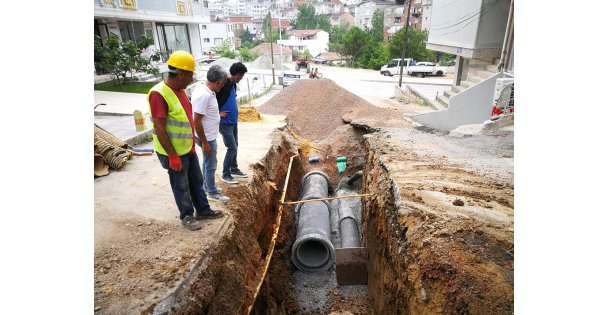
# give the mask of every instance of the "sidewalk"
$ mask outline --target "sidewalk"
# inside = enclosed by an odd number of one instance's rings
[[[105,103],[106,105],[99,106],[95,109],[94,116],[94,123],[132,146],[142,142],[144,139],[152,136],[149,120],[146,118],[146,125],[144,131],[137,131],[133,114],[134,110],[140,110],[145,116],[148,111],[147,94],[127,93],[100,91],[94,90],[94,104]]]

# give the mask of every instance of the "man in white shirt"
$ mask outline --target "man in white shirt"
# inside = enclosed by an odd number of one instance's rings
[[[216,65],[211,67],[207,73],[207,82],[204,84],[198,84],[192,92],[191,102],[193,106],[193,117],[195,129],[197,136],[196,142],[203,148],[203,163],[202,168],[204,180],[204,188],[207,194],[209,200],[225,202],[229,201],[228,197],[222,194],[220,189],[215,185],[215,172],[217,168],[217,137],[219,133],[219,126],[221,117],[225,117],[228,111],[219,112],[218,104],[215,93],[221,90],[227,78],[227,74],[220,66]]]

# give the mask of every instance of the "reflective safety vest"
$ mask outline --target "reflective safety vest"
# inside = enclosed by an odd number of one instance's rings
[[[192,128],[186,112],[181,104],[179,99],[172,89],[162,81],[153,87],[148,94],[148,104],[150,104],[149,99],[151,91],[155,91],[161,94],[168,105],[168,114],[166,121],[165,129],[176,152],[180,156],[187,154],[191,151],[193,144],[193,139]],[[156,151],[161,154],[168,155],[162,146],[157,136],[153,121],[152,122],[152,126],[153,138]]]

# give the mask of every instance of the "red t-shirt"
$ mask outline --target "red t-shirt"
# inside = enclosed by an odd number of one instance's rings
[[[151,116],[155,118],[161,118],[166,119],[168,115],[168,105],[162,95],[155,91],[151,91],[149,98]],[[190,153],[195,153],[194,138],[194,133],[192,113],[192,105],[186,94],[183,90],[176,90],[171,88],[178,98],[182,106],[186,113],[190,123],[192,129],[193,139],[193,144]]]

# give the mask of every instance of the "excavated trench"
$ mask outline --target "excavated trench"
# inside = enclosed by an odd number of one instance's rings
[[[233,214],[233,221],[219,244],[199,265],[176,292],[147,311],[154,314],[436,314],[511,314],[513,310],[513,187],[507,183],[455,167],[441,158],[431,158],[394,145],[380,134],[365,136],[369,131],[354,124],[341,126],[338,134],[343,136],[320,142],[314,142],[297,135],[289,126],[274,132],[272,146],[264,158],[255,167],[251,185],[231,188],[231,202],[226,205]],[[292,260],[292,249],[297,237],[296,205],[281,205],[284,187],[284,201],[298,201],[302,196],[302,178],[314,171],[322,172],[327,178],[330,188],[327,196],[333,197],[336,187],[359,171],[363,172],[355,193],[370,193],[369,197],[361,198],[361,212],[356,219],[361,236],[361,246],[368,248],[367,273],[368,285],[337,285],[336,266],[332,263],[328,270],[309,272],[299,270]],[[331,241],[334,247],[341,247],[335,200],[329,202]],[[453,213],[453,198],[464,198],[467,211],[496,210],[489,219],[474,213]],[[347,156],[347,169],[342,173],[337,172],[336,157]],[[265,260],[271,253],[272,258],[267,269]],[[310,157],[319,157],[320,162],[309,162]]]

